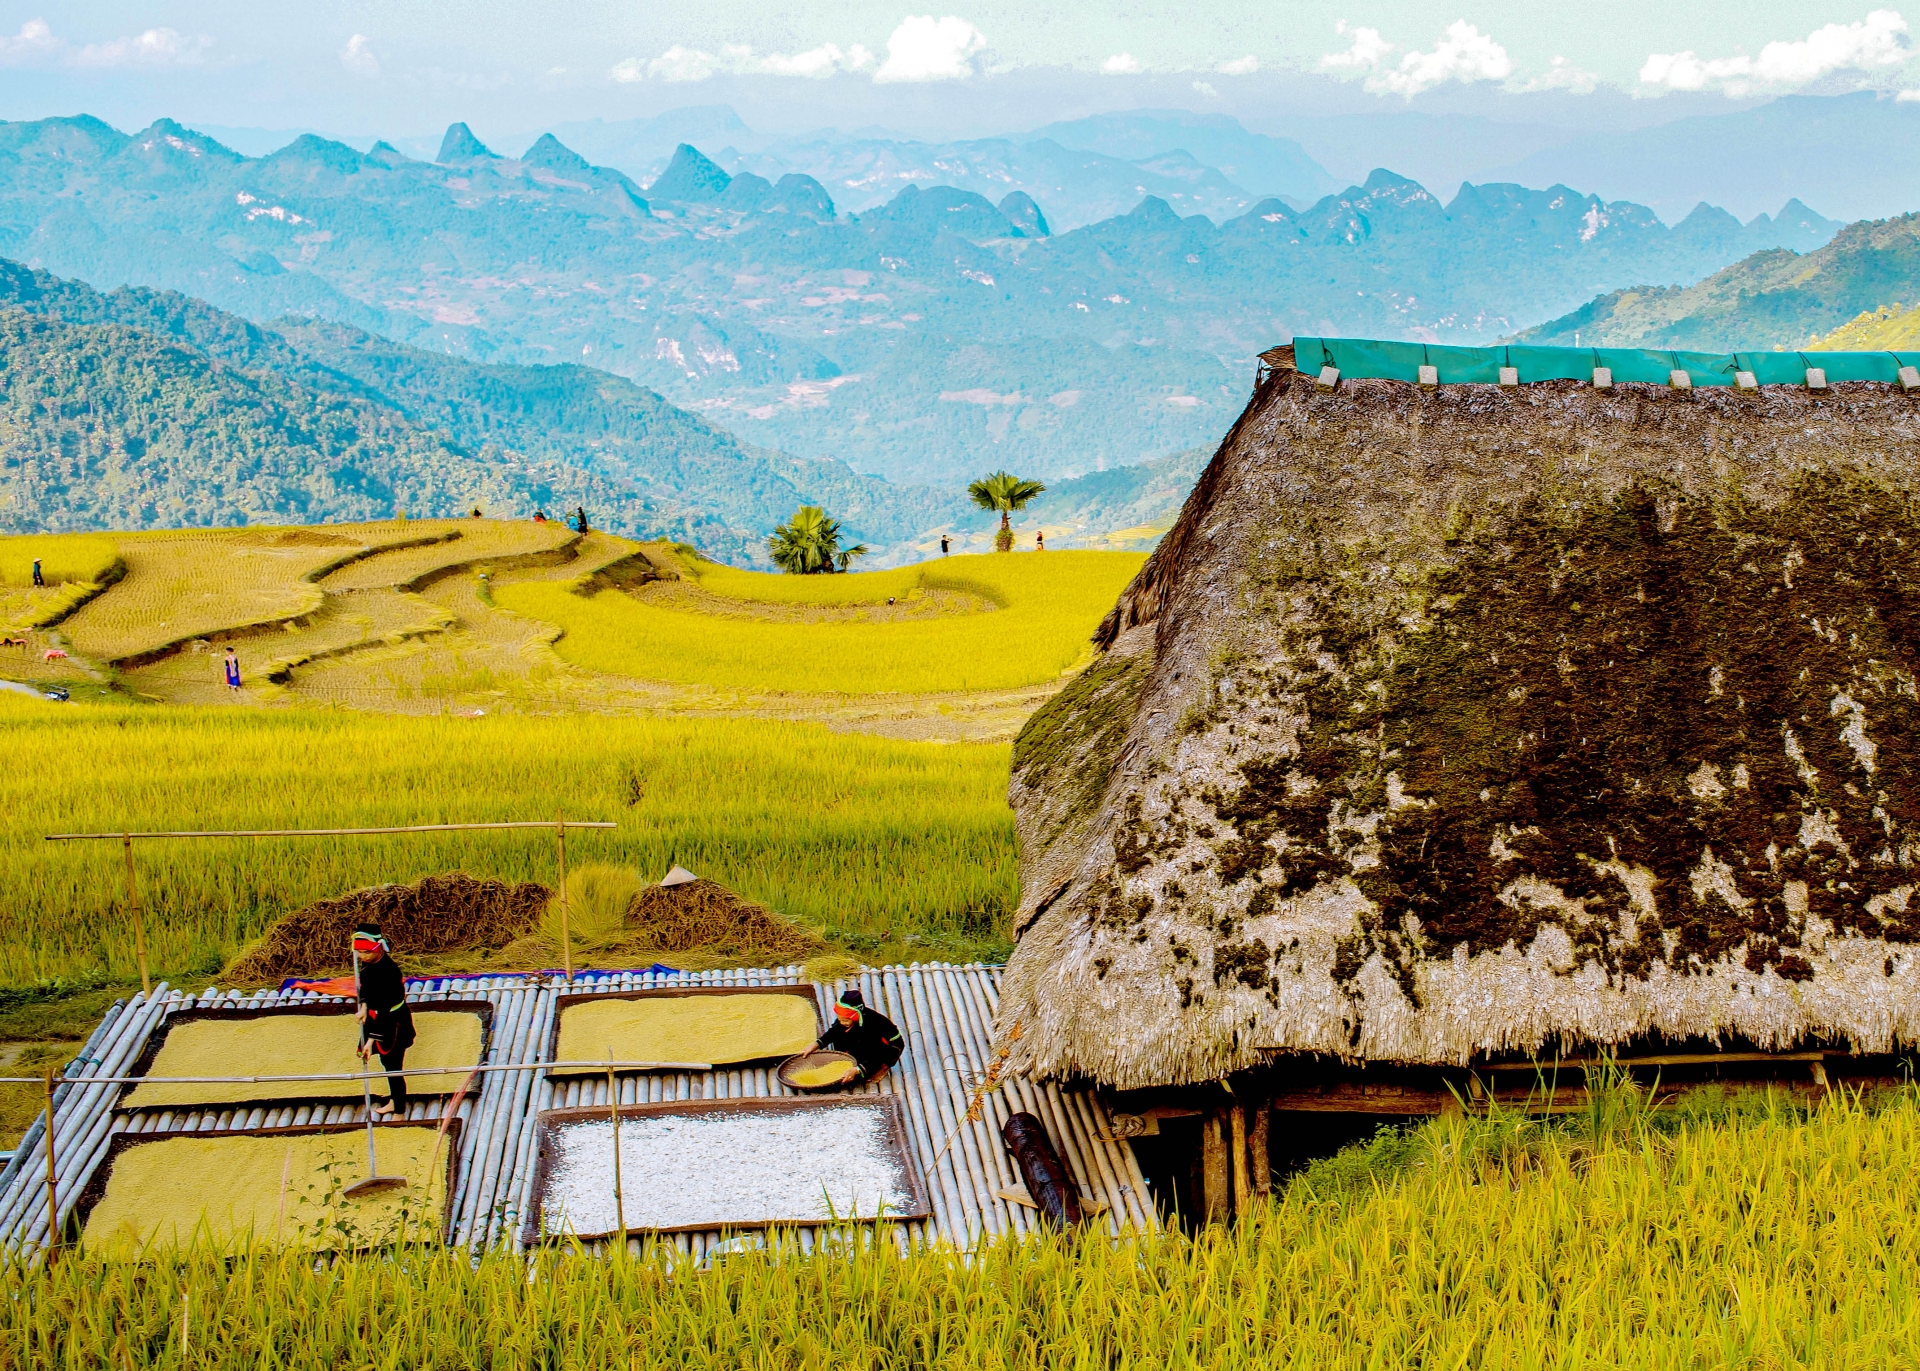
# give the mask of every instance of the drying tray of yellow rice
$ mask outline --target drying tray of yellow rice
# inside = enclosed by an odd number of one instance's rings
[[[588,1064],[607,1060],[658,1063],[670,1070],[673,1066],[717,1066],[786,1058],[811,1047],[819,1035],[818,1011],[811,986],[782,987],[711,987],[563,996],[557,1001],[556,1022],[550,1045],[551,1061],[580,1064],[554,1070],[552,1076],[587,1075],[597,1069]]]
[[[404,1176],[408,1184],[348,1199],[343,1190],[367,1174],[366,1129],[361,1125],[292,1127],[240,1133],[170,1132],[118,1135],[79,1201],[77,1211],[88,1250],[123,1258],[197,1243],[228,1250],[256,1242],[317,1250],[364,1250],[402,1241],[443,1240],[458,1151],[460,1123],[456,1118],[442,1133],[435,1123],[382,1123],[373,1129],[379,1174]]]
[[[129,1074],[154,1077],[253,1077],[378,1071],[378,1057],[363,1061],[356,1050],[361,1036],[352,1008],[338,1003],[258,1010],[230,1009],[188,1010],[170,1015]],[[422,1002],[413,1009],[416,1038],[406,1055],[406,1069],[444,1068],[444,1074],[407,1076],[408,1094],[424,1097],[457,1093],[487,1050],[494,1006],[483,1000]],[[363,1083],[359,1080],[184,1082],[156,1080],[136,1082],[121,1101],[122,1109],[153,1109],[362,1098]],[[371,1092],[385,1096],[385,1081],[375,1080]]]

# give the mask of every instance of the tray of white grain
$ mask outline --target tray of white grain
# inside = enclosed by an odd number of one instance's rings
[[[540,1114],[533,1197],[523,1241],[601,1238],[620,1231],[667,1233],[713,1229],[924,1219],[931,1213],[926,1186],[910,1145],[904,1113],[894,1095],[848,1097],[710,1100],[627,1106],[619,1110],[619,1195],[616,1201],[612,1119],[609,1108],[561,1109]]]
[[[782,1059],[812,1047],[820,1032],[816,998],[811,985],[757,987],[694,987],[671,989],[558,996],[549,1048],[551,1061],[575,1065],[556,1067],[550,1074],[557,1077],[604,1072],[592,1064],[606,1061],[659,1063],[668,1068],[684,1064],[713,1066]]]
[[[350,1076],[380,1069],[377,1058],[365,1062],[357,1051],[362,1033],[352,1005],[338,1002],[256,1009],[194,1009],[170,1013],[144,1049],[129,1075],[159,1078]],[[407,1076],[407,1089],[415,1097],[452,1095],[473,1086],[472,1068],[485,1059],[494,1007],[486,1000],[432,1000],[412,1003],[416,1040],[407,1052],[406,1069],[444,1068],[436,1074]],[[361,1080],[234,1080],[154,1079],[128,1086],[120,1107],[129,1110],[330,1100],[360,1102],[364,1088]],[[373,1093],[385,1095],[385,1082],[375,1080]]]

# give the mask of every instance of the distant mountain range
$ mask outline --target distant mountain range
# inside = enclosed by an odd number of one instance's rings
[[[762,562],[764,533],[801,503],[826,503],[879,552],[967,515],[958,497],[857,476],[838,463],[799,461],[751,449],[625,379],[578,365],[535,367],[487,365],[404,347],[337,323],[295,319],[267,329],[176,293],[124,288],[109,294],[0,260],[0,531],[196,526],[459,514],[476,505],[495,515],[521,518],[544,506],[551,518],[584,503],[596,525],[639,536],[681,539],[734,562]]]
[[[264,158],[247,158],[168,120],[130,137],[85,117],[0,125],[0,253],[105,287],[126,283],[177,290],[261,322],[292,314],[333,321],[434,352],[499,363],[579,362],[627,377],[759,445],[908,483],[956,487],[984,468],[1008,465],[1047,479],[1109,469],[1211,443],[1240,409],[1257,352],[1296,331],[1483,342],[1564,312],[1597,294],[1635,283],[1687,284],[1761,248],[1817,249],[1837,227],[1796,202],[1745,224],[1704,206],[1671,228],[1645,209],[1556,187],[1466,186],[1447,205],[1411,180],[1384,171],[1300,210],[1271,197],[1220,223],[1147,195],[1125,214],[1059,233],[1043,199],[910,185],[856,216],[843,213],[817,177],[733,174],[684,144],[647,187],[546,135],[518,158],[497,157],[460,124],[447,131],[434,163],[410,159],[382,143],[365,153],[308,135]],[[1181,134],[1255,178],[1284,172],[1290,148],[1201,120]],[[1054,133],[1139,151],[1164,145],[1167,121],[1060,126]]]
[[[1842,328],[1860,314],[1907,302],[1920,302],[1920,213],[1848,225],[1824,246],[1804,255],[1782,250],[1761,251],[1689,287],[1638,287],[1610,292],[1561,317],[1518,335],[1525,342],[1715,350],[1809,346],[1814,336]],[[1863,322],[1854,340],[1826,338],[1821,346],[1854,348],[1869,331]]]

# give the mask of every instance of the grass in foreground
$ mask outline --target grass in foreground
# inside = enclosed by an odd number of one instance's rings
[[[658,1256],[601,1263],[550,1250],[532,1262],[503,1252],[479,1261],[428,1249],[316,1265],[311,1256],[185,1254],[127,1266],[69,1253],[50,1269],[0,1271],[0,1359],[19,1366],[796,1367],[974,1368],[1104,1367],[1871,1367],[1913,1364],[1920,1355],[1920,1232],[1909,1178],[1920,1153],[1920,1109],[1910,1091],[1875,1110],[1838,1098],[1807,1118],[1779,1100],[1647,1126],[1644,1116],[1596,1128],[1544,1129],[1524,1119],[1445,1120],[1312,1167],[1251,1222],[1198,1236],[992,1245],[965,1262],[945,1251],[900,1255],[890,1243],[828,1255],[744,1253],[702,1272]]]
[[[1018,885],[1004,746],[905,744],[798,723],[576,716],[419,719],[327,712],[60,706],[0,695],[7,764],[0,772],[0,872],[9,895],[0,909],[0,986],[28,987],[59,979],[83,989],[134,977],[134,946],[117,843],[45,843],[50,832],[340,827],[567,817],[615,820],[619,830],[568,836],[570,863],[618,862],[655,881],[676,861],[825,934],[841,948],[871,959],[997,956]],[[135,845],[151,962],[157,973],[210,977],[274,919],[319,897],[453,869],[512,881],[556,879],[553,834],[540,831],[346,839],[221,840]]]
[[[615,589],[584,598],[558,582],[503,585],[495,594],[501,607],[562,627],[556,650],[567,660],[592,670],[653,680],[751,690],[848,693],[921,693],[1012,688],[1052,681],[1087,655],[1089,636],[1144,560],[1138,553],[1064,552],[959,556],[891,571],[803,577],[747,572],[700,562],[692,567],[701,588],[732,599],[773,604],[844,605],[880,604],[921,587],[970,593],[999,607],[994,612],[896,622],[791,623],[727,619],[660,606]]]

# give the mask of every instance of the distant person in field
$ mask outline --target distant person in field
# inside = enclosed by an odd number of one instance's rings
[[[943,535],[940,541],[940,549],[943,556],[948,555],[950,548],[950,541],[948,537]]]
[[[357,1018],[361,1026],[360,1054],[364,1060],[369,1054],[378,1056],[383,1070],[395,1074],[403,1071],[406,1051],[416,1039],[412,1012],[406,1000],[403,973],[391,955],[389,945],[377,922],[364,922],[357,927],[350,940],[357,966]],[[374,1104],[375,1115],[392,1116],[403,1114],[407,1106],[405,1075],[389,1074],[389,1099]]]
[[[1043,532],[1036,532],[1036,551],[1044,552],[1045,548]]]
[[[482,518],[482,512],[477,506],[471,510],[471,517],[477,519]]]
[[[41,559],[35,558],[32,565],[32,583],[34,587],[44,587],[44,582]]]
[[[241,688],[241,673],[235,649],[230,646],[226,650],[224,662],[224,677],[227,687],[232,691],[238,692]]]
[[[542,510],[537,509],[533,517],[535,523],[543,524],[547,521],[547,517]]]
[[[586,534],[589,530],[588,516],[583,506],[578,506],[575,513],[576,527],[580,534]]]

